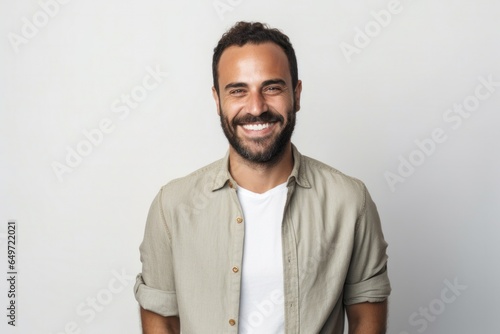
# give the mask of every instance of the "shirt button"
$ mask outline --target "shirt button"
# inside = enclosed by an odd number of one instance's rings
[[[239,269],[238,267],[234,266],[232,269],[233,272],[236,273],[240,270]]]
[[[230,319],[229,322],[230,326],[234,326],[236,323],[237,322],[233,319]]]
[[[237,223],[239,224],[243,222],[243,218],[241,217],[237,217],[236,220]]]
[[[233,184],[230,180],[228,183],[228,184],[230,188],[233,188]]]

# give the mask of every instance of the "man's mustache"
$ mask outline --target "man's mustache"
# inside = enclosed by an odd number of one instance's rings
[[[237,118],[233,119],[233,122],[232,122],[234,126],[247,124],[258,123],[284,122],[284,117],[278,114],[277,114],[270,112],[265,112],[258,116],[256,116],[248,114],[244,116]]]

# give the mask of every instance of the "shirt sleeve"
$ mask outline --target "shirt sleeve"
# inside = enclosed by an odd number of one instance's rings
[[[355,237],[353,251],[344,289],[344,304],[348,305],[365,302],[381,302],[387,299],[391,291],[390,283],[387,273],[387,260],[388,258],[386,254],[387,244],[384,238],[377,209],[365,186],[364,188],[365,202],[356,224]]]
[[[142,308],[154,312],[163,316],[174,316],[178,315],[177,299],[175,289],[171,241],[171,236],[168,229],[163,210],[162,201],[162,189],[155,198],[150,208],[148,216],[143,240],[140,246],[140,254],[142,265],[142,273],[138,274],[134,288],[135,297]]]

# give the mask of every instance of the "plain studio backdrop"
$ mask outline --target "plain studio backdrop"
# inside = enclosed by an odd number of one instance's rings
[[[211,60],[213,47],[225,30],[239,20],[261,21],[283,30],[290,38],[296,50],[303,87],[302,106],[293,140],[302,153],[321,160],[365,182],[378,206],[389,247],[389,272],[393,289],[390,299],[389,334],[444,333],[498,333],[500,186],[500,113],[500,2],[492,0],[260,1],[239,0],[169,1],[154,0],[136,1],[23,0],[1,2],[0,129],[0,269],[8,279],[8,221],[16,221],[16,299],[8,297],[10,282],[0,279],[1,333],[140,333],[140,320],[132,289],[136,273],[140,272],[139,247],[149,206],[160,186],[223,156],[227,148],[211,94]],[[8,324],[10,300],[15,300],[15,327]]]

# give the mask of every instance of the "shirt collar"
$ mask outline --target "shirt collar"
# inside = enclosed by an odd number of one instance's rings
[[[304,163],[304,157],[300,153],[296,147],[292,143],[292,152],[294,160],[294,163],[292,171],[287,181],[287,186],[290,186],[294,181],[300,186],[306,188],[310,188],[311,186],[307,178],[306,174],[307,164]],[[236,186],[236,183],[230,174],[228,167],[229,165],[229,149],[224,157],[224,158],[220,160],[220,166],[218,170],[212,186],[212,191],[218,190],[222,188],[227,184],[231,187]]]

